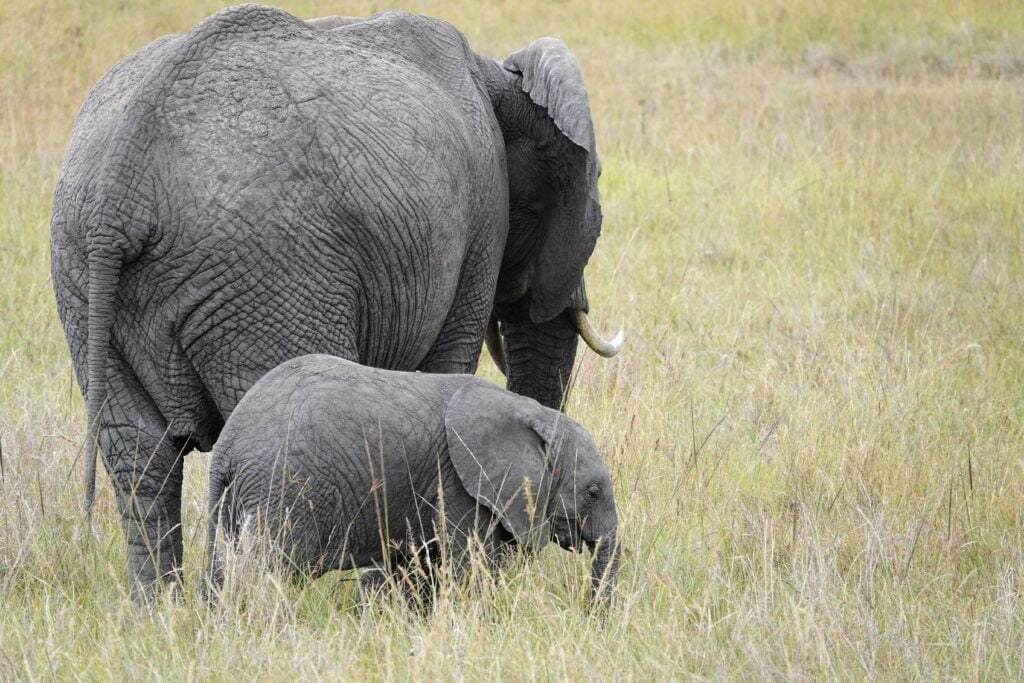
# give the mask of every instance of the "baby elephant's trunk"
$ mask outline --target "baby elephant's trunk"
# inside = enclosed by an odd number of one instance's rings
[[[591,572],[593,602],[598,605],[607,602],[615,582],[619,567],[620,551],[614,526],[610,531],[599,537],[592,540],[587,540],[588,547],[594,554]]]

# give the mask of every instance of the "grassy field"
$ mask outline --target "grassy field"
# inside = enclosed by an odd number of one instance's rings
[[[185,29],[221,5],[211,1],[104,0],[64,3],[23,0],[0,9],[0,678],[226,679],[365,678],[429,679],[900,678],[1016,679],[1024,675],[1024,8],[1018,0],[784,0],[628,0],[595,10],[588,0],[506,3],[413,1],[406,8],[451,19],[479,52],[503,55],[542,35],[560,35],[578,55],[588,85],[603,163],[604,234],[587,271],[594,318],[603,328],[626,327],[628,346],[614,361],[583,354],[569,411],[592,430],[615,477],[625,544],[629,547],[615,606],[603,623],[584,611],[587,559],[548,548],[535,563],[513,566],[492,586],[454,600],[442,595],[436,613],[425,619],[395,603],[367,609],[351,601],[351,584],[329,576],[302,589],[255,569],[233,586],[220,609],[209,611],[193,591],[203,560],[206,454],[188,457],[184,506],[188,586],[183,597],[140,612],[127,597],[122,534],[105,476],[92,530],[82,524],[80,448],[85,418],[48,282],[50,197],[76,109],[100,74],[130,50],[163,33]],[[281,2],[297,15],[365,14],[385,7],[380,2]],[[486,360],[480,372],[498,378]]]

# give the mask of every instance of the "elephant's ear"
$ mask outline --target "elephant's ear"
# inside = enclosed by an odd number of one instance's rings
[[[544,408],[531,399],[516,395],[481,380],[471,380],[458,390],[449,401],[445,415],[446,438],[451,461],[466,491],[496,515],[503,526],[521,542],[529,542],[539,549],[548,539],[546,520],[552,478],[545,441],[534,427]]]
[[[522,75],[522,88],[534,103],[544,108],[558,129],[572,144],[566,157],[558,160],[556,177],[552,179],[555,195],[546,220],[546,233],[541,251],[534,266],[531,282],[531,318],[535,323],[550,320],[568,307],[574,290],[579,286],[585,266],[593,250],[601,229],[601,212],[597,194],[598,163],[594,131],[587,94],[577,62],[565,44],[554,38],[542,38],[506,58],[504,68]]]
[[[537,39],[525,48],[507,57],[504,64],[506,69],[521,74],[523,79],[522,87],[534,103],[545,108],[559,130],[575,144],[591,155],[595,152],[595,140],[587,93],[576,60],[563,42],[555,38],[546,37]]]

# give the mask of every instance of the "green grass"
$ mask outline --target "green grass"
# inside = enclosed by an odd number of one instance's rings
[[[406,7],[451,19],[480,52],[502,55],[543,34],[563,37],[578,55],[589,88],[603,163],[604,233],[587,273],[594,318],[603,328],[626,327],[628,347],[614,361],[583,354],[570,411],[593,431],[614,475],[628,549],[616,606],[605,622],[586,615],[586,559],[549,549],[534,563],[513,566],[493,585],[441,603],[428,619],[391,602],[364,610],[351,600],[351,584],[327,577],[303,589],[254,568],[212,613],[192,591],[203,562],[206,455],[187,459],[185,501],[187,588],[183,597],[141,612],[127,600],[121,532],[105,477],[90,531],[79,511],[84,414],[50,291],[48,253],[49,204],[73,116],[91,84],[124,53],[162,33],[185,29],[220,5],[208,1],[59,3],[29,1],[0,8],[0,483],[0,678],[506,678],[510,679],[740,677],[1020,678],[1024,664],[1024,12],[1018,1],[717,2],[632,0],[596,10],[582,0],[519,3],[417,2]],[[369,13],[382,3],[283,3],[300,16]]]

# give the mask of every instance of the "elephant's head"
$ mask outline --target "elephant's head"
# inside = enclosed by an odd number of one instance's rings
[[[598,193],[600,167],[587,95],[576,61],[562,41],[543,37],[501,62],[478,58],[478,75],[489,95],[505,143],[509,192],[509,230],[495,297],[495,306],[487,337],[488,349],[507,377],[509,390],[534,398],[550,408],[562,407],[579,335],[602,356],[613,356],[621,345],[621,334],[610,342],[595,332],[587,322],[588,303],[582,274],[601,230],[602,217]]]
[[[539,548],[554,539],[562,548],[579,550],[586,545],[594,554],[591,573],[594,596],[614,583],[618,568],[617,516],[610,476],[588,432],[573,420],[532,400],[512,394],[481,380],[470,381],[456,392],[448,404],[445,416],[446,436],[452,464],[466,490],[496,515],[502,526],[520,542]]]

